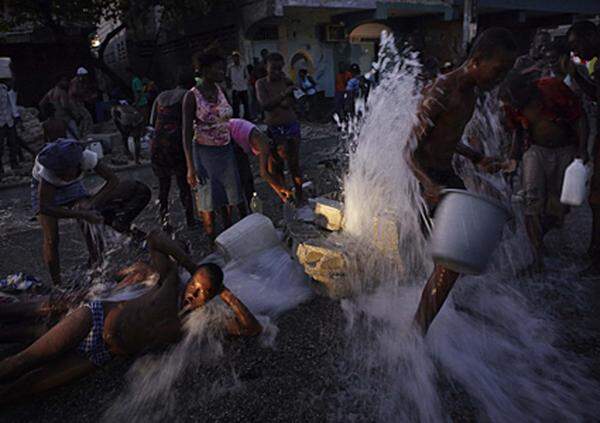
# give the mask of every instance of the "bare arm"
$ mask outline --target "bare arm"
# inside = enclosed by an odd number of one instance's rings
[[[40,214],[61,219],[71,218],[87,220],[90,213],[82,210],[74,210],[59,206],[54,206],[53,202],[55,195],[56,187],[47,182],[43,179],[41,179],[39,184],[38,193]]]
[[[167,236],[162,231],[156,230],[147,235],[147,239],[148,245],[154,260],[155,254],[161,254],[166,257],[171,257],[193,275],[199,267],[187,254],[179,244]]]
[[[228,323],[227,327],[229,334],[237,336],[255,336],[261,333],[262,329],[261,325],[254,316],[247,308],[232,292],[225,288],[220,295],[221,299],[234,311],[235,318]]]
[[[418,180],[424,187],[426,191],[430,188],[437,186],[425,172],[415,158],[415,152],[420,146],[427,142],[437,119],[444,109],[444,100],[442,95],[433,95],[436,89],[435,86],[426,93],[418,110],[417,119],[417,123],[413,128],[411,135],[416,141],[416,146],[414,149],[410,142],[407,143],[404,151],[407,162]]]
[[[277,179],[270,174],[268,168],[269,159],[271,152],[267,136],[255,128],[251,134],[251,143],[259,152],[259,168],[261,177],[265,180],[283,201],[285,201],[284,197],[292,193],[284,186],[278,183]]]
[[[150,116],[149,124],[154,127],[156,122],[157,114],[156,116],[156,111],[159,98],[158,96],[153,103]]]
[[[256,84],[256,92],[257,98],[261,106],[267,111],[271,111],[281,105],[294,90],[294,86],[289,86],[286,90],[276,94],[269,93],[267,88],[265,85],[264,80],[259,80]]]
[[[459,141],[455,148],[456,153],[465,157],[475,164],[478,164],[485,156],[465,144]]]
[[[94,208],[98,204],[102,204],[105,200],[118,185],[119,183],[119,179],[117,175],[113,172],[111,168],[107,166],[100,160],[94,170],[95,173],[107,181],[107,182],[97,194],[93,196],[89,202],[90,208]]]
[[[192,92],[188,91],[184,96],[182,108],[183,120],[182,128],[183,132],[182,137],[184,150],[187,166],[187,174],[188,184],[193,187],[197,185],[198,181],[196,175],[192,153],[193,131],[193,124],[196,111],[196,101]]]
[[[582,159],[585,163],[589,160],[589,156],[587,148],[587,144],[589,135],[589,130],[588,125],[587,118],[584,113],[574,124],[574,128],[578,138],[579,142],[578,157]]]

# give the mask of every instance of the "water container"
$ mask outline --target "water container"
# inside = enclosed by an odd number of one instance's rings
[[[12,77],[11,64],[11,59],[7,57],[0,57],[0,79],[11,79]]]
[[[104,157],[104,153],[102,143],[98,141],[93,141],[88,143],[86,148],[89,150],[93,151],[97,155],[98,159],[100,159]]]
[[[494,251],[501,239],[504,225],[511,215],[508,209],[497,200],[462,190],[444,190],[445,195],[435,213],[434,226],[431,243],[432,255],[435,263],[462,274],[479,274],[484,271]]]
[[[263,206],[262,201],[256,192],[254,192],[250,203],[250,208],[253,213],[258,213],[262,214],[263,212]]]
[[[562,204],[573,206],[580,206],[585,200],[587,196],[587,187],[586,187],[589,175],[589,171],[581,159],[575,159],[568,167],[565,172],[560,200]]]
[[[258,213],[254,213],[246,217],[222,233],[216,238],[215,243],[218,251],[225,257],[227,261],[237,259],[251,255],[263,250],[276,246],[281,242],[279,235],[270,219],[263,215]]]

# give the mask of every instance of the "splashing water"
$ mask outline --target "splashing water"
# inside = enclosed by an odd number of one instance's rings
[[[347,320],[347,362],[341,363],[341,376],[347,387],[340,395],[339,421],[358,420],[439,422],[453,419],[495,421],[579,421],[593,418],[597,412],[598,384],[587,375],[586,363],[555,346],[560,339],[560,323],[539,304],[544,300],[528,298],[530,284],[538,284],[537,293],[549,292],[572,296],[568,281],[547,283],[515,278],[513,269],[527,261],[529,254],[523,228],[517,224],[517,232],[505,231],[503,241],[486,273],[476,277],[461,277],[424,340],[413,332],[412,321],[422,289],[432,265],[420,225],[419,212],[422,206],[418,184],[403,157],[413,126],[420,95],[416,75],[419,68],[415,55],[407,51],[398,54],[392,37],[384,34],[378,62],[381,83],[372,90],[367,101],[357,105],[365,113],[360,120],[351,123],[349,169],[344,181],[345,211],[345,231],[349,237],[348,254],[360,261],[361,266],[348,277],[356,297],[341,301]],[[466,132],[480,135],[487,154],[499,154],[502,135],[494,109],[487,99],[481,105]],[[382,215],[395,216],[399,227],[400,265],[391,265],[385,254],[374,254],[375,236],[373,222]],[[484,191],[498,192],[507,201],[511,189],[501,178],[479,176],[472,167],[463,166],[460,170],[462,176]]]
[[[222,365],[224,361],[218,360],[223,354],[224,329],[226,321],[233,317],[232,312],[218,297],[203,307],[187,316],[184,325],[185,335],[183,340],[163,354],[143,357],[137,360],[128,373],[127,391],[117,399],[104,416],[105,421],[162,421],[167,417],[173,417],[176,410],[176,384],[187,375],[197,373],[202,365]],[[259,341],[265,347],[273,347],[278,330],[272,320],[285,311],[295,307],[310,298],[312,294],[302,269],[281,246],[276,246],[246,258],[230,262],[223,266],[225,284],[250,310],[257,318],[263,328]],[[244,388],[233,369],[229,378],[216,380],[213,385],[200,384],[200,388],[194,387],[200,397],[214,402],[221,396]],[[216,253],[202,261],[219,263],[223,260]],[[182,271],[181,280],[188,280],[190,275]],[[131,295],[139,295],[143,290],[127,291]]]

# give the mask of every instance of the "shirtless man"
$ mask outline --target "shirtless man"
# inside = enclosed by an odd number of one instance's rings
[[[492,28],[483,32],[476,41],[468,58],[461,67],[437,79],[425,92],[419,112],[419,122],[413,132],[416,142],[416,147],[408,159],[417,178],[421,183],[425,199],[431,211],[439,203],[442,188],[452,188],[465,189],[463,182],[455,173],[452,166],[452,159],[455,153],[462,155],[481,167],[486,168],[494,164],[494,159],[485,157],[460,142],[466,125],[472,117],[478,92],[491,90],[504,78],[513,65],[516,57],[517,46],[510,31],[500,28]],[[421,300],[414,319],[424,335],[444,303],[459,274],[436,264],[434,271],[423,290]]]
[[[257,99],[265,111],[267,128],[267,135],[272,139],[276,149],[285,151],[290,172],[295,188],[297,203],[302,202],[302,176],[299,161],[299,147],[301,135],[300,124],[293,107],[295,101],[293,93],[295,89],[293,82],[283,73],[284,60],[280,53],[271,53],[266,57],[267,71],[267,76],[258,80],[256,84]]]
[[[592,209],[593,218],[591,243],[588,252],[591,259],[591,266],[585,271],[584,275],[595,276],[600,276],[600,108],[596,107],[596,122],[597,134],[592,153],[594,165],[589,201]],[[575,24],[570,28],[567,34],[568,43],[575,55],[587,61],[591,60],[595,57],[600,58],[600,31],[592,22],[582,21]],[[596,63],[596,68],[592,75],[591,81],[583,77],[572,63],[569,73],[589,99],[597,104],[600,103],[600,67]]]
[[[565,170],[576,157],[588,161],[587,144],[588,133],[586,119],[580,100],[560,78],[543,78],[535,79],[530,76],[518,74],[508,80],[508,87],[505,100],[513,110],[510,114],[522,127],[529,146],[523,155],[523,187],[525,195],[525,224],[528,236],[534,250],[534,262],[531,270],[537,272],[543,271],[543,239],[545,234],[551,227],[561,227],[568,208],[560,204],[560,197]]]
[[[128,277],[131,284],[156,272],[159,279],[156,285],[135,299],[115,302],[93,300],[75,309],[23,351],[0,362],[0,404],[6,404],[64,385],[89,373],[111,360],[113,356],[133,356],[158,347],[178,342],[184,334],[182,317],[187,313],[206,304],[217,295],[233,310],[234,318],[229,321],[226,328],[229,333],[236,336],[256,336],[263,330],[257,320],[241,301],[223,285],[223,273],[219,266],[213,263],[197,266],[174,241],[157,231],[150,234],[147,239],[151,255],[151,265],[138,265]],[[185,285],[181,285],[177,263],[193,275]]]
[[[39,109],[42,111],[46,111],[46,104],[51,103],[54,108],[54,114],[52,117],[63,120],[67,126],[67,130],[71,138],[78,139],[77,125],[76,125],[71,108],[71,104],[68,91],[70,82],[68,76],[62,76],[59,80],[55,87],[48,91],[39,104]]]

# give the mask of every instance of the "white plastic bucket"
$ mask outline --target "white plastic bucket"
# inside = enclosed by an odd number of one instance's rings
[[[215,241],[216,246],[218,251],[224,256],[227,261],[237,259],[251,255],[263,250],[274,247],[282,242],[279,235],[270,219],[263,215],[258,213],[254,213],[241,220],[218,236]]]
[[[507,208],[497,200],[461,190],[445,190],[445,195],[435,213],[434,226],[431,242],[432,255],[435,263],[462,274],[479,274],[484,271],[495,249],[501,240],[504,226],[511,214]]]
[[[99,141],[91,141],[93,142],[89,142],[86,148],[91,151],[92,151],[97,154],[98,159],[102,159],[104,157],[104,153],[102,143]]]

